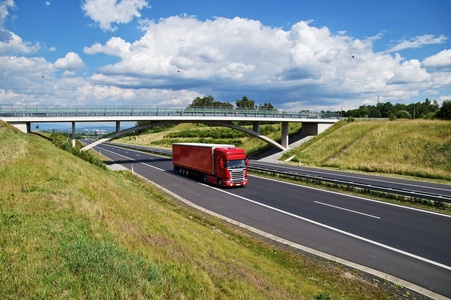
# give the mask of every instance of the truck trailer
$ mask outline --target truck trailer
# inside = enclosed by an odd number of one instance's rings
[[[193,174],[199,175],[204,183],[209,183],[221,186],[231,187],[232,186],[244,186],[248,184],[247,175],[247,170],[248,162],[244,150],[238,148],[233,145],[210,144],[192,143],[174,143],[172,146],[173,162],[174,170],[180,174],[186,176]]]

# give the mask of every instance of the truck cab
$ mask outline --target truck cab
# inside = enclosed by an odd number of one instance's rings
[[[215,174],[218,178],[218,185],[223,186],[242,186],[247,185],[247,171],[248,161],[245,154],[244,150],[234,147],[224,147],[220,148],[215,148],[215,166],[217,166],[215,169]]]

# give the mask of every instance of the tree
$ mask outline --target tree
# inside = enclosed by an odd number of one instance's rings
[[[236,107],[239,108],[249,108],[253,109],[257,108],[255,104],[255,101],[253,100],[248,99],[246,96],[243,96],[241,100],[236,100]]]
[[[233,108],[233,106],[231,103],[227,102],[215,101],[213,97],[214,96],[209,95],[209,96],[201,98],[200,97],[196,97],[188,107],[214,107],[229,108]]]
[[[393,105],[389,102],[384,102],[386,103],[378,103],[377,106],[379,108],[380,114],[382,118],[389,118],[391,113],[392,113],[393,109]]]
[[[258,109],[263,110],[273,110],[275,109],[273,105],[269,102],[267,103],[262,104],[264,105],[260,104],[258,108]]]
[[[451,100],[445,100],[442,105],[442,106],[435,116],[438,118],[445,120],[451,120]]]
[[[408,111],[404,110],[400,110],[397,115],[397,117],[405,119],[411,119],[412,117],[410,113]]]

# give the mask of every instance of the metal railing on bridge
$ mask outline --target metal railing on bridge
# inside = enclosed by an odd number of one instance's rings
[[[56,106],[32,106],[26,105],[22,106],[10,105],[0,105],[0,117],[97,117],[110,117],[119,116],[123,117],[162,116],[214,116],[237,117],[257,117],[274,118],[331,119],[339,119],[339,113],[332,112],[292,111],[287,111],[276,109],[269,110],[234,108],[208,107],[167,108],[157,107],[144,107],[98,106],[70,106],[66,107]]]

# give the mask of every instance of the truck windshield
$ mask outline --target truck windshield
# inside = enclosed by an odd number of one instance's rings
[[[246,168],[246,160],[244,159],[240,159],[242,160],[230,160],[225,164],[225,168],[231,169],[240,168]]]

